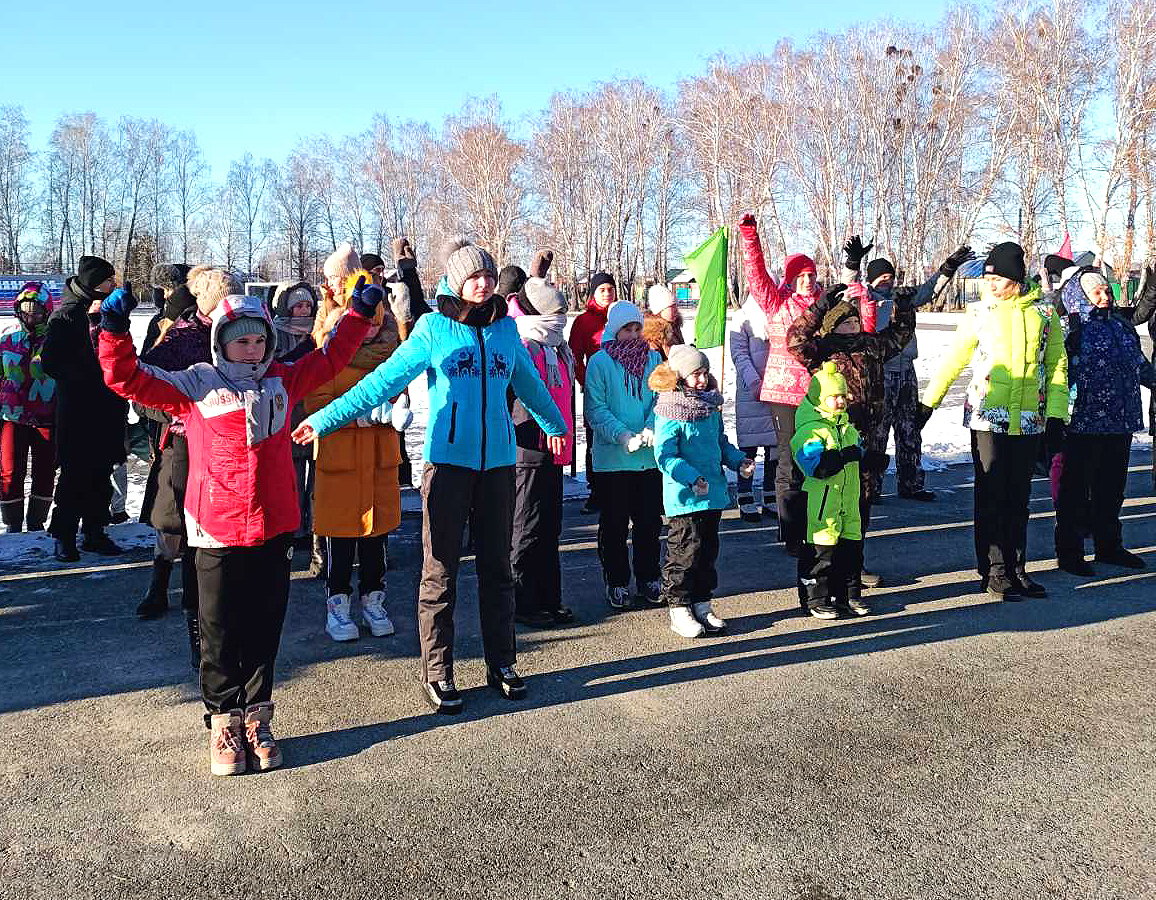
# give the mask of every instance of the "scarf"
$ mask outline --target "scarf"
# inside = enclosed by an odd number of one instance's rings
[[[659,395],[654,412],[674,421],[685,422],[702,421],[721,409],[724,399],[721,393],[716,389],[711,388],[701,391],[695,391],[688,388],[682,388],[672,391],[664,391]]]
[[[298,317],[284,316],[277,316],[273,318],[273,326],[277,331],[299,336],[308,335],[313,331],[315,316]]]
[[[573,356],[564,338],[564,329],[567,319],[566,314],[548,315],[531,315],[523,314],[514,319],[520,336],[524,341],[538,345],[544,353],[546,362],[546,383],[548,387],[559,388],[563,386],[559,364],[560,357],[567,371],[569,380],[573,382]]]
[[[624,383],[629,393],[640,398],[642,393],[642,380],[651,350],[649,343],[641,336],[624,341],[613,340],[603,344],[602,349],[625,370]]]
[[[508,309],[505,299],[495,294],[483,303],[477,304],[466,303],[455,295],[443,293],[437,297],[438,310],[444,315],[462,324],[472,327],[484,327],[493,324],[507,315]]]

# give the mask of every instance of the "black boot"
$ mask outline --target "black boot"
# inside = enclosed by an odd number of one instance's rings
[[[195,611],[186,611],[186,621],[190,647],[191,659],[191,663],[193,671],[199,673],[201,661],[201,646],[198,616]]]
[[[150,586],[145,596],[137,606],[136,613],[140,618],[146,620],[156,618],[164,614],[168,608],[168,592],[169,582],[174,562],[157,555],[153,560]]]
[[[80,556],[76,546],[75,537],[58,538],[55,539],[54,552],[55,559],[61,562],[79,562]]]
[[[189,548],[183,554],[181,560],[181,575],[182,595],[181,606],[187,612],[196,612],[199,607],[197,572],[195,562],[195,549]]]
[[[0,501],[0,521],[6,528],[8,534],[18,533],[23,530],[24,508],[24,499],[22,497],[7,501]]]
[[[31,495],[28,501],[26,520],[26,527],[29,532],[35,532],[44,530],[53,498]]]

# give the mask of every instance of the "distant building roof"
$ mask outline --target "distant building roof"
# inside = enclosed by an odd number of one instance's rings
[[[689,269],[684,269],[674,277],[669,279],[670,283],[695,283],[695,278]]]

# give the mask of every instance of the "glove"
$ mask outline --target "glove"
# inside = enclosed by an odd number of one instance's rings
[[[909,286],[893,288],[892,297],[896,306],[901,309],[910,309],[914,307],[914,302],[919,289]]]
[[[701,476],[692,484],[692,489],[696,496],[701,497],[706,496],[709,492],[709,486],[705,479]]]
[[[645,445],[645,439],[641,433],[632,435],[626,445],[629,452],[635,452]]]
[[[829,478],[841,471],[846,463],[844,459],[842,450],[832,448],[823,451],[813,472],[813,476],[817,478]]]
[[[842,295],[847,290],[847,285],[840,283],[831,286],[818,297],[813,304],[813,308],[819,313],[820,317],[832,308],[837,303],[842,299]]]
[[[755,216],[749,213],[743,216],[740,221],[740,227],[757,227],[757,222]]]
[[[916,417],[916,424],[918,429],[921,430],[925,427],[932,415],[933,409],[920,401]]]
[[[857,444],[842,448],[841,454],[841,458],[844,465],[854,462],[860,462],[863,458],[863,449]]]
[[[130,282],[126,282],[124,286],[116,289],[101,302],[101,324],[103,329],[111,333],[122,334],[129,331],[129,317],[132,311],[137,305],[137,301],[132,292],[132,286]]]
[[[846,268],[855,271],[859,271],[860,265],[862,260],[869,252],[873,247],[873,243],[866,246],[864,246],[859,235],[855,235],[845,243],[843,248],[844,254],[844,263]]]
[[[653,447],[655,443],[654,433],[648,426],[639,433],[639,437],[640,437],[644,446]]]
[[[351,308],[366,318],[372,319],[376,313],[378,307],[384,299],[384,291],[378,286],[367,283],[365,277],[360,277],[351,295]]]
[[[753,477],[755,469],[755,460],[748,458],[746,458],[739,464],[738,471],[739,476],[745,479],[748,479]]]
[[[408,238],[400,237],[402,238],[395,238],[391,243],[391,247],[396,266],[399,270],[409,268],[416,268],[416,256],[412,246]]]
[[[867,450],[864,454],[861,463],[861,468],[869,472],[884,472],[890,463],[890,457],[887,453],[875,450]]]
[[[970,246],[962,245],[946,258],[939,268],[940,273],[948,278],[952,278],[963,263],[973,258],[972,250]]]
[[[413,420],[413,413],[410,407],[408,395],[402,394],[394,404],[392,410],[390,418],[390,423],[396,431],[402,432],[412,424]]]
[[[1045,433],[1045,448],[1049,458],[1062,451],[1066,435],[1066,425],[1062,419],[1051,417],[1046,420]]]
[[[631,444],[635,442],[638,436],[627,431],[618,436],[618,442],[622,447],[630,449],[632,453],[640,444],[638,444],[631,448]]]
[[[545,278],[554,258],[554,253],[550,250],[539,250],[535,255],[529,271],[529,277]]]

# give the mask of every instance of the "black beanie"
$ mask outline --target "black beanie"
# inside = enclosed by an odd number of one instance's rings
[[[989,252],[984,265],[984,274],[992,274],[1001,276],[1021,284],[1026,281],[1026,268],[1023,248],[1015,242],[1004,242],[994,246]]]
[[[1054,254],[1047,254],[1044,259],[1044,267],[1050,277],[1054,283],[1059,281],[1063,272],[1068,268],[1074,266],[1074,262],[1064,257]]]
[[[380,255],[373,253],[363,253],[359,259],[361,267],[367,271],[372,272],[373,269],[379,267],[385,267],[384,261]]]
[[[77,282],[82,288],[91,292],[99,285],[115,275],[114,267],[104,259],[94,256],[82,256],[79,261],[76,278]]]
[[[588,298],[592,297],[595,291],[603,284],[609,284],[614,287],[613,277],[602,271],[591,276],[589,280],[587,294]]]
[[[521,267],[514,265],[505,265],[499,273],[495,293],[506,299],[509,295],[519,293],[527,280],[527,275]]]
[[[888,274],[894,277],[896,275],[896,271],[892,263],[884,258],[876,258],[868,263],[866,271],[866,277],[868,285],[872,284],[878,277]]]

